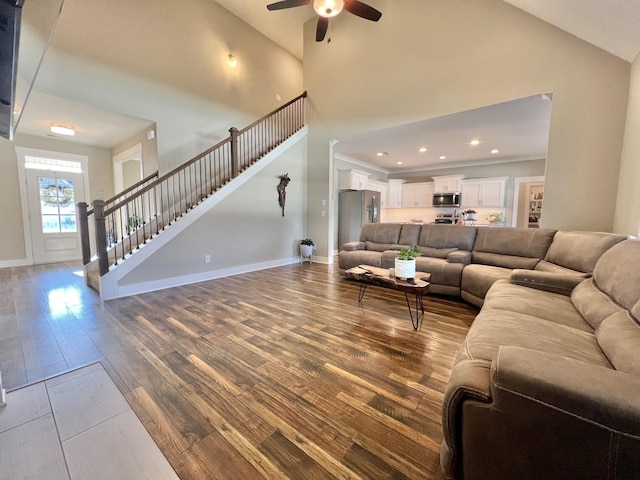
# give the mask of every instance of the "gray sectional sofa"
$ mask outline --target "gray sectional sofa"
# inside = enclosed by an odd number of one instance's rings
[[[565,232],[546,229],[472,228],[444,225],[424,225],[417,236],[427,258],[425,265],[443,274],[431,276],[446,293],[459,292],[460,297],[482,307],[472,325],[456,360],[445,392],[442,411],[443,433],[440,464],[447,479],[640,479],[640,242],[622,235],[594,232]],[[377,228],[368,227],[360,242],[350,243],[340,255],[340,268],[348,268],[360,250],[376,244]],[[401,237],[388,236],[389,248],[369,257],[368,261],[388,262]],[[471,245],[459,242],[466,235],[474,237]],[[453,276],[459,270],[458,284]]]

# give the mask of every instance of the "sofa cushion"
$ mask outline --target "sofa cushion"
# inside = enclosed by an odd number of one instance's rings
[[[401,224],[383,223],[367,223],[362,226],[360,237],[360,241],[366,242],[368,241],[376,243],[389,244],[398,244],[402,226]]]
[[[363,264],[377,267],[381,267],[381,259],[382,255],[380,252],[365,250],[360,250],[356,251],[343,251],[339,252],[339,268],[345,270]]]
[[[465,359],[480,359],[490,361],[497,353],[499,347],[507,345],[521,347],[548,353],[561,355],[592,364],[611,368],[611,364],[601,349],[594,334],[582,330],[539,318],[533,313],[532,315],[485,307],[481,311],[472,324],[456,362]]]
[[[558,231],[555,236],[544,259],[547,262],[565,267],[574,271],[591,273],[594,270],[596,263],[602,254],[618,243],[626,239],[626,235],[621,235],[599,232],[567,231]]]
[[[582,330],[593,334],[594,329],[587,323],[576,309],[568,296],[514,284],[506,280],[497,280],[486,295],[484,305],[485,307],[519,313],[534,315],[539,318]]]
[[[596,337],[599,344],[603,351],[607,356],[609,360],[617,370],[640,376],[640,325],[627,311],[621,311],[605,319],[601,323],[596,331]]]
[[[566,274],[570,274],[584,278],[587,278],[591,276],[591,273],[582,272],[571,269],[549,262],[545,260],[541,260],[535,265],[535,270],[553,273]]]
[[[640,269],[638,263],[640,256],[640,240],[625,240],[612,247],[601,256],[594,269],[593,276],[596,285],[617,303],[624,308],[630,311],[636,320],[640,319],[640,281]]]
[[[448,263],[445,259],[429,257],[416,257],[416,270],[422,272],[427,272],[431,274],[430,284],[433,284],[459,287],[461,282],[461,277],[462,271],[465,265],[461,263]]]
[[[455,248],[436,248],[428,247],[417,245],[416,250],[424,256],[442,259],[446,259],[449,254],[459,249]]]
[[[571,294],[571,300],[576,309],[590,326],[595,330],[605,318],[623,310],[622,308],[596,286],[593,279],[587,279],[574,288]]]
[[[472,263],[499,267],[511,269],[534,269],[539,260],[538,258],[533,258],[521,256],[506,255],[497,253],[478,252],[474,251],[472,253]]]
[[[398,242],[399,244],[409,246],[411,247],[417,245],[422,225],[418,224],[402,224],[401,229],[400,236]]]
[[[491,264],[511,268],[534,268],[536,261],[545,257],[551,243],[556,230],[550,229],[504,228],[478,228],[477,234],[473,247],[473,263]],[[536,259],[535,263],[522,264],[514,267],[512,259],[503,264],[498,257],[478,256],[479,260],[476,262],[476,258],[481,252],[506,256]]]
[[[477,229],[470,226],[455,226],[439,224],[424,224],[421,229],[419,238],[417,244],[423,247],[429,247],[437,249],[442,249],[453,248],[470,251],[472,249]]]
[[[392,245],[388,243],[378,243],[370,241],[366,241],[366,249],[370,251],[381,252],[388,250],[392,247]]]
[[[462,281],[461,285],[463,290],[478,298],[483,299],[494,282],[501,279],[509,280],[512,270],[505,268],[487,265],[482,265],[470,264],[465,266],[462,275]]]

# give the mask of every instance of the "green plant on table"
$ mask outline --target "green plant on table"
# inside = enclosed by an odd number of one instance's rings
[[[414,247],[400,249],[398,252],[397,258],[401,260],[410,260],[422,255],[421,253],[416,250],[416,246],[412,246]]]

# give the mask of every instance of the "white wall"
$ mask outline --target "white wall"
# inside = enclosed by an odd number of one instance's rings
[[[489,105],[544,92],[554,92],[546,172],[545,225],[554,228],[597,230],[608,230],[612,228],[629,84],[630,64],[498,0],[449,0],[445,2],[433,0],[377,0],[370,3],[384,13],[379,23],[368,22],[351,15],[342,16],[332,23],[331,43],[315,43],[313,21],[305,25],[304,78],[313,108],[309,142],[309,175],[315,182],[309,186],[311,206],[326,195],[329,175],[329,141],[364,132]],[[310,207],[309,218],[314,218],[312,235],[325,241],[319,248],[327,248],[329,236],[328,219],[320,219]]]
[[[614,232],[640,237],[640,54],[632,64],[631,79],[625,136],[621,162],[614,228]]]

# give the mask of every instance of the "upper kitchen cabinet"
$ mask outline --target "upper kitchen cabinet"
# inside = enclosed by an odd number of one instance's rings
[[[434,181],[434,193],[443,193],[460,192],[461,188],[462,180],[464,179],[464,175],[449,175],[447,176],[442,176],[432,177]]]
[[[432,182],[423,182],[421,183],[406,183],[402,185],[402,196],[401,203],[403,208],[428,207],[432,207],[433,201],[434,186]]]
[[[388,184],[385,182],[369,179],[368,182],[367,190],[375,191],[380,193],[380,208],[387,208],[388,204]]]
[[[387,208],[402,208],[402,188],[405,181],[404,179],[388,179],[388,191]]]
[[[339,190],[366,190],[368,187],[370,173],[353,169],[348,170],[339,170]]]
[[[461,182],[461,205],[464,207],[504,207],[505,184],[508,177],[496,177],[492,178],[485,178],[481,179],[465,180]]]

